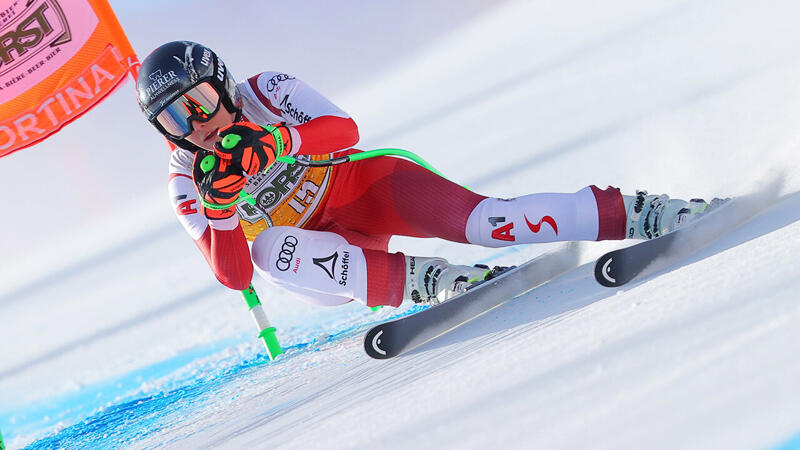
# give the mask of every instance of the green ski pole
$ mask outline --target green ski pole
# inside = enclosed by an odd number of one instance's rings
[[[275,332],[276,328],[271,326],[265,313],[262,305],[258,297],[252,284],[246,289],[241,291],[252,316],[259,330],[258,337],[262,339],[267,351],[270,360],[274,360],[279,354],[284,353],[278,341]]]
[[[445,178],[440,172],[420,157],[412,152],[403,149],[388,148],[374,150],[318,161],[300,160],[290,156],[283,156],[276,158],[276,161],[292,164],[298,164],[309,167],[330,166],[382,156],[399,156],[410,160],[438,175]],[[251,283],[249,288],[242,291],[251,313],[260,331],[259,336],[263,341],[271,360],[283,352],[281,347],[275,335],[275,328],[270,325],[255,291]],[[253,206],[256,202],[249,193],[242,191],[239,198],[233,202],[223,205],[211,204],[201,198],[201,202],[205,208],[218,210],[226,209],[242,201],[246,201]],[[206,174],[213,169],[216,164],[216,156],[207,154],[201,161],[200,168]],[[284,146],[280,132],[273,126],[263,127],[274,136],[278,154],[282,154]],[[228,150],[234,147],[242,140],[241,136],[234,134],[229,134],[222,140],[221,145]],[[377,311],[380,307],[369,308],[373,311]]]

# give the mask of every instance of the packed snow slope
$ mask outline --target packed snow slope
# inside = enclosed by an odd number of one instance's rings
[[[198,33],[195,26],[220,15],[215,2],[113,4],[140,55],[167,39],[190,38],[217,48],[240,79],[262,70],[285,70],[309,82],[350,113],[361,127],[360,149],[399,147],[417,152],[451,178],[483,194],[507,197],[536,192],[574,192],[589,184],[616,185],[629,194],[638,188],[682,198],[757,195],[761,212],[688,259],[616,292],[599,286],[592,280],[592,258],[625,242],[586,243],[581,246],[583,266],[406,355],[387,361],[370,360],[362,351],[362,336],[370,324],[416,311],[410,307],[374,313],[356,304],[328,309],[308,306],[260,280],[254,282],[287,352],[272,363],[266,358],[240,295],[219,285],[173,216],[164,190],[167,154],[162,141],[139,116],[131,85],[44,144],[0,160],[0,188],[14,197],[3,212],[0,279],[0,429],[10,448],[485,448],[706,448],[779,449],[800,448],[800,139],[800,4],[793,1],[509,1],[486,7],[474,2],[405,2],[402,10],[341,1],[335,9],[320,1],[298,13],[287,3],[244,9],[236,38],[223,26]],[[485,249],[431,240],[397,238],[391,250],[444,256],[461,263],[515,264],[559,245]]]

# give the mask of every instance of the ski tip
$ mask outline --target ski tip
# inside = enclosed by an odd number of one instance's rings
[[[597,260],[595,265],[594,274],[596,281],[603,286],[608,287],[617,287],[624,283],[617,279],[614,268],[614,258],[612,254],[606,254]]]
[[[365,336],[364,341],[364,348],[367,355],[375,359],[387,359],[395,356],[390,347],[388,341],[384,335],[385,331],[382,326],[376,326],[369,330]]]

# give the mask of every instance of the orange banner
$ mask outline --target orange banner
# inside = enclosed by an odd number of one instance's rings
[[[0,157],[30,146],[44,139],[89,110],[119,86],[129,72],[134,75],[139,66],[135,54],[107,0],[5,0],[6,8],[0,10]]]

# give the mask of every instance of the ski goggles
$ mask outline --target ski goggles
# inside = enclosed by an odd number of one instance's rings
[[[207,121],[218,111],[220,103],[220,95],[210,83],[204,82],[189,89],[168,105],[156,116],[156,121],[168,135],[176,139],[182,139],[190,135],[193,130],[191,121],[195,120],[203,122]]]

